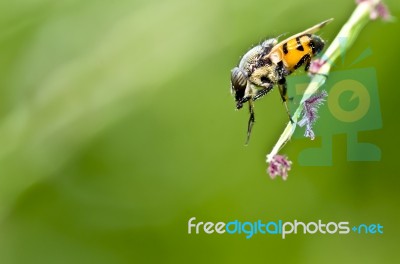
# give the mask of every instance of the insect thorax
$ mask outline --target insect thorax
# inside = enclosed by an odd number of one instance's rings
[[[271,84],[277,83],[278,81],[278,76],[276,72],[277,70],[276,64],[269,63],[257,68],[253,71],[249,78],[250,82],[258,86],[265,86]]]
[[[239,68],[246,72],[248,75],[249,76],[254,70],[263,48],[259,45],[258,45],[249,50],[242,58],[239,64]]]

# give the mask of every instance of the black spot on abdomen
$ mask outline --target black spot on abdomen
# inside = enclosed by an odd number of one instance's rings
[[[302,51],[304,51],[304,47],[301,45],[299,46],[297,46],[297,50]]]
[[[282,48],[285,55],[286,54],[288,53],[287,45],[287,42],[285,43],[284,43]]]

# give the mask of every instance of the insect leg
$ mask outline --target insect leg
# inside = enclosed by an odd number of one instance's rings
[[[236,107],[237,109],[241,109],[242,108],[244,103],[250,100],[253,96],[253,89],[249,81],[247,81],[247,82],[244,94],[242,98],[237,101]]]
[[[305,60],[305,71],[308,71],[310,67],[311,61],[311,56],[308,56]]]
[[[251,97],[245,97],[243,98],[238,101],[237,100],[236,107],[237,109],[241,109],[242,108],[244,103],[248,101],[250,98]]]
[[[286,80],[284,77],[282,78],[278,81],[278,85],[281,97],[284,103],[285,102],[286,102],[288,98],[287,93],[287,85]]]
[[[269,92],[270,92],[273,86],[273,85],[268,86],[270,87],[265,87],[262,89],[258,91],[257,92],[255,96],[253,97],[253,101],[257,100],[265,95]]]
[[[286,109],[286,111],[289,117],[290,122],[293,123],[294,123],[291,116],[290,112],[288,108],[287,102],[288,98],[287,91],[287,85],[286,80],[287,79],[283,78],[278,81],[278,86],[280,93],[282,99]]]
[[[248,145],[252,129],[253,125],[255,121],[254,108],[253,101],[251,100],[249,100],[249,109],[250,115],[248,123],[247,136],[246,140],[245,145]]]

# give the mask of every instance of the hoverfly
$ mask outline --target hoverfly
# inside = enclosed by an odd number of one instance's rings
[[[246,144],[248,143],[253,125],[255,121],[254,109],[253,102],[259,99],[268,93],[277,84],[283,101],[291,122],[293,122],[290,115],[287,104],[287,88],[286,77],[305,64],[305,71],[309,69],[311,59],[316,55],[321,52],[324,47],[324,41],[318,36],[313,34],[334,19],[329,19],[290,37],[278,43],[278,38],[270,38],[249,50],[241,59],[238,66],[231,70],[231,92],[235,98],[237,109],[241,109],[244,103],[248,102],[250,113],[248,124]]]

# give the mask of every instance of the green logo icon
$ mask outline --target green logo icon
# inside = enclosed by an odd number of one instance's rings
[[[332,139],[334,135],[342,134],[346,134],[347,140],[347,153],[343,153],[347,158],[348,161],[379,161],[381,158],[381,152],[379,147],[373,144],[366,142],[359,142],[358,137],[359,132],[372,130],[376,130],[382,128],[382,123],[377,82],[376,73],[374,68],[363,68],[332,72],[330,73],[326,83],[322,88],[328,92],[327,102],[319,108],[319,117],[314,127],[316,138],[321,137],[322,145],[318,148],[311,148],[305,149],[299,154],[298,163],[304,166],[332,166]],[[299,102],[306,87],[310,79],[306,76],[294,76],[288,80],[289,87],[295,87],[294,101]],[[293,136],[294,139],[299,138],[304,138],[304,129],[298,128]]]

